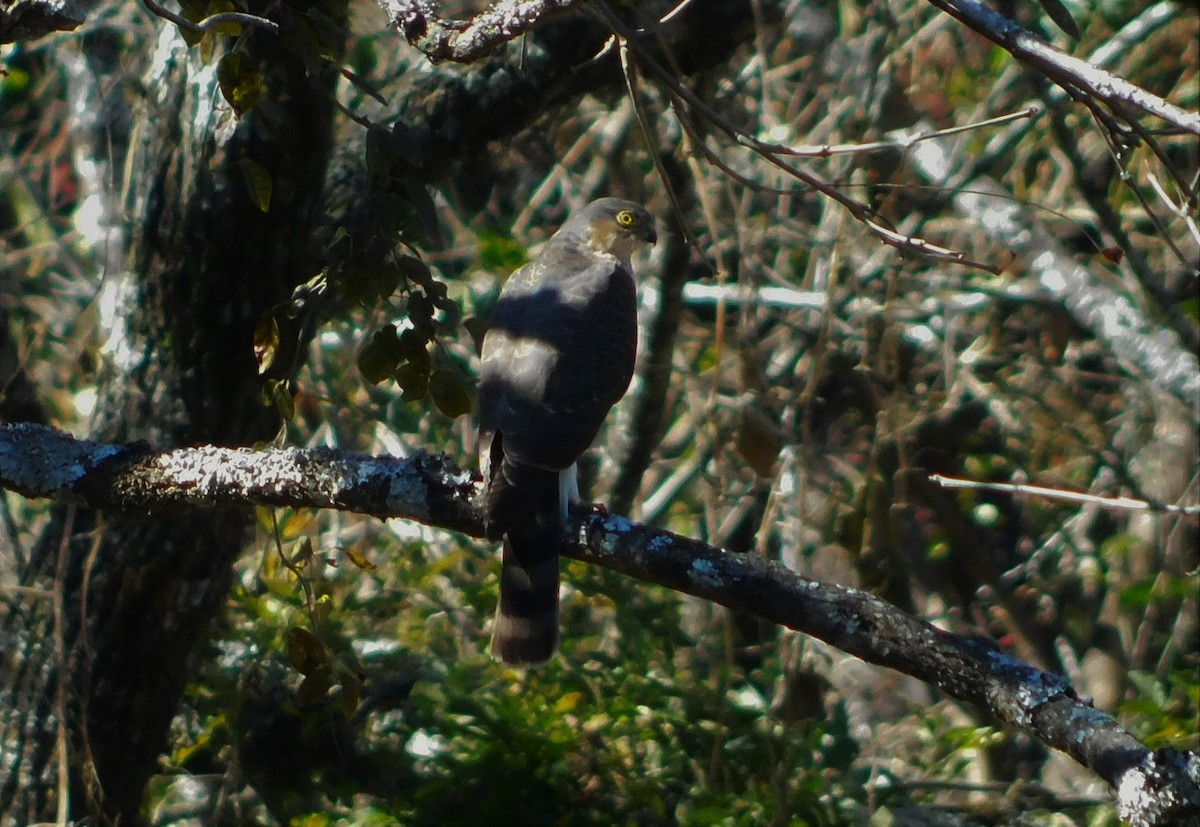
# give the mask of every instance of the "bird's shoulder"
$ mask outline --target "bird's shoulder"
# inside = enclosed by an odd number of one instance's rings
[[[583,241],[572,236],[565,238],[554,236],[531,261],[521,267],[511,275],[506,286],[511,285],[513,289],[527,291],[572,282],[604,281],[623,268],[623,263],[614,256],[594,250]]]

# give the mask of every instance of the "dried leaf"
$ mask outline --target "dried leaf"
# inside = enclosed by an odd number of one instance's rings
[[[258,368],[258,374],[262,375],[274,364],[280,340],[280,331],[272,311],[268,310],[261,314],[255,327],[253,335],[253,349]]]
[[[360,552],[353,548],[345,549],[346,555],[357,568],[365,570],[373,570],[378,567],[370,561]]]
[[[740,414],[736,439],[736,451],[760,477],[768,478],[773,475],[775,463],[783,446],[783,437],[773,421],[763,411],[753,408],[746,408]]]

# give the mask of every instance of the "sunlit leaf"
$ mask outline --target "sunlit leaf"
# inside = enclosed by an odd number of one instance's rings
[[[568,692],[560,696],[554,704],[554,712],[557,714],[572,712],[582,704],[586,700],[586,696],[581,692]]]
[[[368,559],[360,552],[354,548],[349,548],[344,551],[346,555],[357,568],[367,570],[373,570],[378,567]]]
[[[313,544],[310,537],[306,536],[298,540],[292,553],[289,558],[289,561],[292,565],[299,566],[306,564],[313,557],[314,551]]]
[[[268,310],[261,313],[254,330],[253,337],[253,347],[259,375],[265,373],[274,363],[280,339],[279,328],[272,311]]]
[[[263,93],[263,82],[258,70],[246,56],[240,52],[234,51],[223,55],[217,65],[217,77],[223,96],[239,117],[254,107]]]

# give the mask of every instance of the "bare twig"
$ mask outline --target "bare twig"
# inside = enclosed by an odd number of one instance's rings
[[[735,142],[753,151],[797,180],[840,204],[883,242],[903,251],[929,259],[950,262],[996,274],[1002,271],[1004,267],[971,260],[963,253],[932,244],[922,239],[905,235],[888,226],[885,221],[873,208],[846,195],[819,177],[785,161],[774,153],[771,146],[762,142],[735,126],[706,104],[649,56],[641,54],[640,61],[667,89],[679,107],[690,106],[702,114],[708,122],[714,125]],[[739,176],[739,180],[757,188],[762,187]],[[728,167],[722,165],[722,170],[729,171]]]
[[[769,143],[760,143],[761,147],[775,154],[814,158],[824,158],[842,154],[863,154],[891,150],[905,150],[922,141],[948,137],[957,134],[1003,125],[1011,122],[1033,118],[1041,112],[1038,106],[1029,106],[1021,110],[971,123],[924,133],[900,136],[894,133],[879,141],[848,144],[792,147],[785,145]]]
[[[280,31],[278,24],[265,18],[241,12],[222,12],[211,15],[197,23],[167,9],[153,0],[143,0],[146,7],[154,14],[173,23],[181,29],[193,34],[202,34],[220,25],[239,24],[255,27],[276,34]]]
[[[57,719],[56,746],[58,793],[56,812],[56,824],[60,827],[68,827],[70,812],[70,795],[69,718],[67,714],[68,687],[70,672],[66,648],[66,627],[64,595],[67,559],[75,512],[74,505],[67,508],[58,552],[53,589],[53,632],[56,669],[55,712]]]
[[[1200,505],[1182,506],[1127,497],[1104,497],[1086,493],[1029,484],[985,482],[934,474],[929,479],[945,488],[969,489],[1011,493],[1026,496],[1035,496],[1077,503],[1093,504],[1109,508],[1182,514],[1200,514]]]

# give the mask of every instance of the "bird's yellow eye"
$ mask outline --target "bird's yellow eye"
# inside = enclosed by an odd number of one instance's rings
[[[638,218],[636,214],[628,210],[623,210],[616,214],[616,220],[619,225],[626,228],[635,226],[638,222]]]

